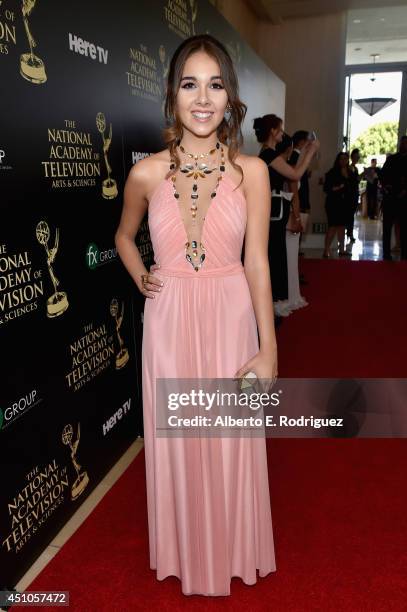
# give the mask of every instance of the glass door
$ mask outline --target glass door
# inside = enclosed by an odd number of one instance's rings
[[[360,149],[362,163],[369,164],[372,158],[376,158],[379,166],[383,164],[388,154],[396,152],[398,143],[401,99],[403,72],[391,72],[357,73],[346,76],[345,87],[344,132],[344,149],[350,151],[355,148]]]

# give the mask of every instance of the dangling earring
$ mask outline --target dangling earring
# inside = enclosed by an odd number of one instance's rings
[[[226,107],[225,112],[224,118],[227,124],[228,123],[229,123],[231,116],[231,112],[232,108],[229,102]]]

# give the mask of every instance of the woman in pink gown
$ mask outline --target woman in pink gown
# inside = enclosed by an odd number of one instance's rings
[[[165,133],[167,149],[140,162],[131,169],[126,185],[122,218],[115,238],[120,257],[142,293],[146,296],[142,353],[144,434],[146,467],[150,564],[159,581],[171,575],[179,577],[184,595],[230,595],[231,578],[236,576],[251,585],[257,582],[256,569],[262,577],[276,570],[271,515],[265,437],[156,437],[156,379],[240,378],[252,370],[261,379],[273,379],[277,374],[277,361],[267,244],[270,212],[270,193],[267,167],[262,161],[239,153],[240,127],[247,107],[238,98],[238,85],[232,62],[224,46],[207,34],[185,40],[172,57],[168,80],[166,110],[169,126]],[[134,239],[147,208],[150,232],[156,265],[148,272],[145,268]],[[244,267],[240,258],[245,238]]]

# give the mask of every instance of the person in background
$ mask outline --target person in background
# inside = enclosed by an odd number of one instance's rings
[[[326,174],[324,184],[324,190],[326,194],[326,209],[328,220],[328,228],[325,239],[325,247],[323,257],[330,258],[330,248],[333,238],[337,235],[339,251],[339,256],[352,256],[345,249],[344,241],[345,239],[345,227],[347,223],[349,215],[349,210],[352,193],[352,179],[349,170],[349,154],[346,152],[339,152],[335,160],[334,165]]]
[[[384,193],[382,178],[382,174],[383,168],[378,169],[379,181],[379,190],[381,197],[379,202],[378,200],[378,218],[383,222],[383,203],[385,194]],[[393,155],[393,153],[387,152],[385,162]],[[399,231],[398,233],[398,238],[396,234],[397,243],[398,247],[400,246],[399,239]],[[396,221],[395,226],[397,233],[399,226],[398,221]],[[384,163],[383,166],[384,168]],[[362,177],[363,179],[363,174]]]
[[[354,221],[359,202],[359,185],[360,179],[357,164],[360,159],[360,154],[359,149],[354,149],[351,153],[351,162],[349,166],[349,170],[351,182],[350,181],[351,189],[351,195],[349,203],[349,217],[346,229],[347,236],[352,244],[355,242],[354,233]]]
[[[287,260],[288,282],[288,308],[293,311],[308,305],[308,303],[300,293],[299,272],[298,268],[299,258],[299,244],[301,233],[303,229],[301,218],[299,192],[301,184],[300,181],[286,181],[284,184],[284,190],[292,194],[290,215],[286,227],[286,242]],[[292,147],[288,147],[281,155],[284,159],[290,160],[292,156]]]
[[[158,379],[242,378],[251,371],[258,379],[275,380],[277,373],[277,356],[268,255],[268,226],[270,214],[270,189],[267,169],[259,159],[241,154],[241,127],[247,109],[239,97],[239,85],[231,57],[221,42],[206,33],[183,40],[170,61],[164,110],[167,127],[164,132],[165,149],[138,162],[131,168],[124,190],[124,204],[115,242],[119,256],[134,282],[145,297],[141,362],[148,529],[151,568],[160,582],[170,575],[179,578],[183,595],[229,596],[232,576],[240,576],[246,584],[254,584],[259,577],[276,570],[272,527],[265,438],[257,436],[157,436],[156,425]],[[146,268],[134,240],[147,211],[155,260],[159,268],[153,275]],[[240,256],[244,239],[246,246],[243,263]],[[202,159],[206,173],[196,171]],[[210,224],[204,225],[210,211]]]
[[[381,182],[384,194],[383,203],[383,260],[392,260],[391,251],[391,239],[392,227],[398,220],[400,229],[400,241],[401,259],[407,259],[407,135],[404,135],[401,139],[398,153],[390,156],[386,161],[381,171]]]
[[[391,252],[400,252],[401,248],[400,247],[400,224],[399,220],[396,220],[395,225],[395,243],[391,250],[393,251]]]
[[[306,232],[306,226],[310,210],[309,183],[309,179],[311,175],[311,171],[307,169],[302,176],[300,180],[300,186],[298,193],[300,208],[301,221],[303,226],[303,231]],[[295,167],[302,151],[309,141],[309,132],[305,130],[297,130],[293,136],[293,151],[287,163]],[[300,280],[300,284],[307,284],[303,274],[300,274],[299,278]],[[299,245],[301,244],[302,232],[299,235]]]
[[[378,211],[377,210],[378,193],[379,171],[380,170],[377,166],[377,159],[372,157],[371,162],[371,166],[365,169],[362,176],[367,182],[366,190],[367,204],[367,209],[368,217],[373,220],[377,218]]]
[[[301,153],[306,146],[310,141],[308,137],[310,133],[304,130],[297,130],[293,136],[293,150],[288,163],[293,166],[296,166]],[[300,186],[298,190],[298,194],[300,206],[300,212],[303,213],[309,214],[310,209],[309,186],[309,178],[311,175],[311,171],[307,169],[300,179]]]
[[[282,119],[273,114],[269,114],[255,119],[253,126],[257,139],[262,145],[259,157],[268,165],[270,185],[272,192],[272,207],[271,217],[276,219],[270,221],[269,256],[274,307],[274,311],[277,316],[289,316],[291,310],[288,305],[288,283],[286,237],[286,227],[289,217],[291,203],[284,191],[284,183],[286,179],[298,181],[307,169],[314,155],[319,150],[319,141],[309,142],[304,148],[300,159],[295,168],[289,165],[281,155],[282,150],[277,150],[277,145],[283,141],[284,132]],[[296,219],[300,230],[300,219]]]

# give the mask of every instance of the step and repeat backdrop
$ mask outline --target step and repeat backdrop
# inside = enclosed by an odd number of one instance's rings
[[[170,56],[183,39],[193,34],[209,32],[224,42],[234,59],[241,82],[241,98],[250,106],[245,126],[246,150],[256,153],[258,148],[253,138],[252,118],[270,111],[284,115],[285,85],[265,66],[207,0],[105,0],[91,1],[1,0],[0,5],[0,173],[1,196],[0,261],[0,331],[2,358],[0,397],[0,427],[2,484],[0,494],[0,586],[12,588],[133,440],[143,434],[142,421],[140,359],[144,302],[116,254],[114,235],[120,219],[124,183],[132,164],[162,148],[163,100]],[[147,266],[154,262],[146,217],[135,240]]]

